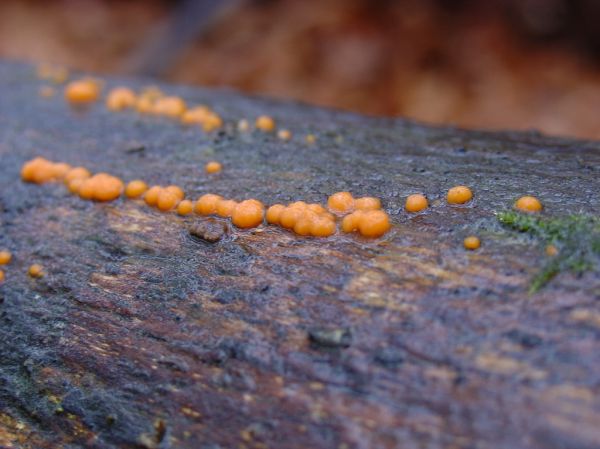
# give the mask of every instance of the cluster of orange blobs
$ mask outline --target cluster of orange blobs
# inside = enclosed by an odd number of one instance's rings
[[[223,120],[218,114],[206,105],[189,106],[181,97],[164,94],[161,90],[153,86],[147,87],[137,93],[129,87],[119,86],[110,90],[106,97],[106,105],[109,110],[114,111],[134,110],[141,114],[162,116],[177,120],[184,125],[198,125],[207,133],[223,127]],[[65,88],[65,98],[72,104],[76,106],[92,103],[99,99],[101,92],[101,82],[92,78],[85,78],[69,82]],[[255,121],[255,128],[266,133],[273,133],[276,129],[276,122],[271,116],[261,115]],[[293,137],[288,129],[280,129],[277,133],[277,137],[283,141],[288,141]],[[250,130],[250,125],[245,119],[238,124],[238,130],[242,132]],[[309,143],[314,143],[314,136],[312,136]]]
[[[133,183],[135,183],[135,194],[126,194],[130,197],[138,197],[142,195],[145,203],[151,207],[155,207],[164,212],[175,210],[180,215],[185,216],[194,212],[200,216],[217,215],[224,218],[230,218],[233,224],[240,228],[253,228],[262,224],[264,217],[264,205],[256,199],[250,199],[239,202],[210,193],[203,195],[195,202],[185,198],[184,192],[180,187],[172,185],[167,187],[159,186],[153,186],[141,193],[142,189],[137,187],[141,181],[133,181],[127,186],[126,193],[130,190],[134,190]]]
[[[291,230],[297,234],[303,236],[325,237],[333,235],[337,231],[336,218],[342,218],[341,227],[342,231],[348,233],[357,231],[363,236],[373,238],[383,236],[391,227],[388,216],[381,208],[381,202],[378,198],[368,197],[354,199],[350,192],[338,192],[328,197],[327,208],[315,203],[310,204],[303,201],[296,201],[285,206],[281,204],[275,204],[268,209],[266,215],[267,222]]]
[[[333,235],[336,230],[335,217],[319,204],[309,204],[303,201],[296,201],[285,206],[281,204],[276,204],[272,206],[267,210],[266,219],[269,224],[278,225],[286,229],[291,230],[297,234],[303,236],[325,237]]]
[[[146,204],[164,212],[174,211],[183,216],[194,213],[205,216],[214,215],[230,219],[235,226],[243,229],[256,227],[262,224],[266,217],[267,223],[280,226],[303,236],[326,237],[333,235],[337,231],[336,217],[343,218],[342,229],[346,232],[358,231],[365,237],[378,237],[386,233],[390,228],[389,218],[381,208],[380,199],[369,197],[354,199],[349,192],[339,192],[328,198],[328,209],[319,204],[308,204],[302,201],[297,201],[286,206],[279,204],[272,206],[265,212],[265,206],[257,199],[249,199],[239,202],[213,194],[202,195],[196,202],[186,198],[183,189],[177,185],[161,186],[149,186],[142,180],[132,180],[126,185],[118,178],[106,173],[91,174],[85,167],[72,167],[68,164],[55,162],[39,157],[24,163],[21,172],[23,181],[39,184],[54,181],[63,181],[70,192],[85,200],[110,201],[117,199],[123,194],[130,199],[143,199]],[[221,165],[214,161],[206,165],[206,172],[213,173],[220,171]],[[347,225],[349,219],[353,220],[354,226]]]
[[[118,198],[121,194],[124,186],[122,181],[118,178],[106,173],[100,173],[93,175],[85,167],[72,167],[68,164],[60,162],[53,162],[43,158],[39,157],[25,163],[21,170],[21,176],[24,181],[40,184],[55,181],[63,181],[71,193],[79,195],[82,199],[100,201],[111,201]]]
[[[194,213],[205,216],[214,215],[230,219],[235,226],[243,229],[258,227],[266,219],[267,223],[280,226],[302,236],[327,237],[336,233],[339,219],[341,232],[349,233],[357,232],[365,237],[374,238],[381,237],[391,229],[388,213],[382,210],[380,199],[372,197],[354,198],[350,192],[338,192],[328,197],[327,208],[319,204],[297,201],[286,205],[276,204],[265,210],[265,206],[257,199],[249,199],[239,202],[213,194],[205,194],[196,201],[186,199],[183,189],[175,185],[149,187],[143,180],[133,180],[126,185],[118,178],[106,173],[91,174],[85,167],[72,167],[67,163],[53,162],[39,157],[23,164],[21,175],[24,181],[40,184],[55,181],[63,181],[70,192],[86,200],[113,201],[123,194],[130,199],[143,199],[146,204],[164,212],[174,211],[183,216]],[[207,133],[223,127],[223,119],[206,105],[188,106],[181,97],[166,95],[157,87],[146,87],[138,93],[127,87],[120,86],[112,89],[106,96],[106,107],[112,111],[134,110],[139,113],[166,117],[176,120],[185,125],[198,125]],[[84,78],[68,83],[65,88],[65,98],[73,105],[84,105],[97,101],[101,96],[102,82],[92,78]],[[255,128],[266,133],[274,133],[283,141],[289,141],[293,134],[287,129],[278,129],[275,120],[267,115],[260,115],[255,122]],[[468,186],[455,186],[448,190],[446,197],[448,204],[460,205],[470,202],[474,195]],[[411,194],[406,199],[405,210],[410,213],[422,212],[430,206],[424,194]],[[515,202],[514,207],[522,212],[533,213],[542,211],[542,205],[538,199],[532,196],[523,196]],[[56,83],[64,82],[68,76],[66,70],[48,66],[39,69],[38,76]],[[481,244],[479,237],[469,236],[463,240],[464,249],[477,250]],[[223,171],[220,162],[212,161],[204,166],[208,175]],[[28,269],[29,276],[38,277],[43,276],[43,268],[35,263]],[[11,254],[0,250],[0,266],[10,262]],[[244,119],[238,123],[238,132],[250,131],[250,124]],[[315,144],[316,136],[310,134],[304,137],[307,144]],[[43,96],[54,95],[50,87],[40,91]],[[4,272],[0,269],[0,282],[4,281]]]
[[[100,201],[113,201],[124,193],[127,198],[143,198],[146,204],[164,212],[176,210],[179,215],[185,216],[194,212],[200,215],[217,215],[224,218],[230,218],[233,224],[240,228],[251,228],[259,226],[266,219],[267,223],[280,226],[302,236],[326,237],[335,234],[337,227],[336,219],[341,219],[340,230],[346,233],[359,232],[363,237],[377,238],[388,232],[391,226],[388,214],[381,207],[381,201],[374,197],[354,198],[350,192],[338,192],[328,197],[327,208],[319,204],[297,201],[287,205],[275,204],[266,210],[263,204],[254,198],[239,202],[213,194],[205,194],[196,201],[186,199],[183,189],[175,185],[149,187],[143,180],[133,180],[125,186],[120,179],[105,173],[91,174],[85,167],[73,167],[65,163],[57,163],[38,157],[23,164],[21,173],[23,181],[39,183],[63,180],[71,193],[79,195],[82,199]],[[448,190],[447,200],[449,204],[466,204],[474,197],[472,191],[467,186],[456,186]],[[524,196],[517,200],[513,207],[524,212],[539,212],[543,206],[534,196]],[[421,194],[413,194],[407,197],[405,208],[407,212],[414,213],[425,210],[428,206],[427,198]],[[469,236],[464,242],[465,249],[478,249],[481,243],[476,236]],[[213,161],[205,166],[206,173],[219,173],[222,168],[220,163]]]
[[[473,193],[469,187],[460,185],[453,187],[448,190],[446,197],[448,203],[456,205],[466,204],[473,199]],[[522,196],[515,202],[513,207],[518,210],[525,213],[533,213],[540,212],[543,207],[540,201],[536,198],[532,196]],[[412,194],[407,197],[405,205],[405,210],[410,213],[415,213],[420,212],[428,208],[429,204],[427,198],[421,194]],[[464,239],[463,244],[464,248],[468,250],[477,250],[481,245],[481,240],[476,236],[469,236]],[[350,229],[357,228],[358,226],[353,218],[349,216],[344,219],[348,221],[347,228]]]
[[[455,186],[448,190],[446,197],[448,204],[467,204],[473,197],[473,193],[469,187],[460,185],[462,186]],[[410,213],[415,213],[420,212],[428,208],[429,204],[427,198],[422,194],[412,194],[407,197],[405,204],[405,210]]]
[[[147,87],[137,93],[129,87],[119,86],[110,90],[106,97],[106,105],[109,110],[114,111],[134,110],[142,114],[162,116],[177,120],[186,125],[199,125],[206,132],[211,132],[223,126],[223,120],[217,113],[207,106],[199,105],[189,107],[181,97],[166,95],[156,87]],[[97,80],[90,78],[71,81],[65,88],[65,97],[72,105],[81,105],[96,102],[100,98],[101,86]],[[275,132],[276,126],[274,119],[265,115],[257,117],[255,124],[256,129],[268,133]],[[290,130],[282,129],[277,132],[278,138],[284,141],[290,140],[292,136]],[[242,132],[250,129],[249,123],[243,120],[237,128]]]
[[[391,227],[388,215],[381,208],[381,201],[377,198],[372,197],[354,198],[350,192],[337,192],[329,197],[327,204],[330,211],[337,216],[342,217],[341,228],[343,232],[347,233],[358,232],[363,236],[373,238],[383,236]]]
[[[72,168],[69,164],[63,163],[55,163],[41,157],[37,157],[25,163],[22,168],[21,173],[22,179],[27,182],[31,182],[39,184],[63,179]]]
[[[141,114],[167,117],[176,120],[185,125],[199,125],[205,132],[210,132],[219,128],[223,125],[223,119],[215,112],[205,105],[189,106],[181,97],[164,94],[161,90],[154,86],[146,87],[137,93],[129,87],[119,86],[110,90],[106,97],[106,105],[109,110],[114,111],[134,110]],[[100,98],[101,90],[101,83],[97,80],[90,78],[85,78],[69,82],[65,88],[65,99],[75,106],[88,104],[96,101]]]
[[[73,189],[82,199],[100,201],[111,201],[117,199],[123,191],[123,182],[118,178],[106,173],[99,173],[87,178],[77,178],[69,183],[69,190]]]
[[[455,186],[448,190],[446,197],[448,204],[465,204],[472,200],[473,194],[469,187],[460,185],[462,186]],[[522,212],[533,213],[541,211],[543,207],[540,201],[536,198],[532,196],[522,196],[514,204],[514,208]],[[413,213],[423,211],[429,207],[427,198],[421,194],[412,194],[407,197],[405,205],[405,211]]]
[[[44,274],[43,267],[38,264],[32,264],[28,269],[29,276],[36,278],[42,277]],[[0,250],[0,267],[3,267],[9,264],[12,260],[12,255],[9,251],[5,250]],[[3,269],[0,269],[0,284],[4,283],[5,277],[5,273]]]
[[[223,125],[223,120],[217,113],[208,107],[203,105],[189,106],[181,97],[170,95],[166,95],[159,89],[155,87],[149,87],[144,89],[138,93],[127,87],[116,87],[109,92],[106,99],[107,108],[112,111],[120,111],[128,109],[136,110],[139,113],[167,117],[176,120],[185,125],[199,125],[204,131],[210,132],[219,128]]]
[[[109,110],[114,111],[134,110],[141,114],[162,116],[174,119],[185,125],[198,125],[207,133],[223,127],[223,120],[217,113],[207,106],[203,105],[188,106],[186,102],[181,97],[170,95],[165,95],[158,87],[152,86],[145,87],[138,93],[126,86],[119,86],[110,90],[106,97],[106,105]],[[71,81],[65,86],[64,93],[65,99],[74,106],[82,106],[95,102],[100,98],[103,82],[95,78],[86,77]],[[61,67],[44,64],[38,67],[38,77],[59,84],[65,82],[68,78],[68,71]],[[266,115],[260,115],[255,121],[255,128],[266,133],[273,133],[277,127],[274,119]],[[276,135],[281,141],[290,141],[293,133],[286,129],[279,129]],[[42,86],[39,92],[42,97],[50,97],[54,95],[54,89],[49,86]],[[238,124],[238,131],[243,132],[251,130],[248,120],[242,119]],[[309,134],[304,140],[309,144],[314,144],[316,140],[315,135]]]

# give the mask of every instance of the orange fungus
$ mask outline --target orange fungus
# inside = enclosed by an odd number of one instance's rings
[[[464,240],[463,244],[465,248],[466,249],[470,250],[474,250],[479,248],[481,243],[479,238],[475,236],[469,236],[464,239]]]
[[[366,212],[360,216],[358,226],[359,233],[366,237],[379,237],[385,234],[390,228],[389,217],[384,211],[379,210],[373,211]]]
[[[188,200],[183,200],[178,204],[177,209],[177,213],[180,215],[189,215],[193,210],[193,205],[192,201]]]
[[[162,186],[161,186],[156,185],[151,187],[151,188],[147,190],[144,196],[144,201],[145,201],[147,205],[152,207],[156,206],[158,201],[158,197],[160,193],[163,189]]]
[[[0,251],[0,265],[4,265],[8,264],[11,260],[12,259],[12,255],[9,251],[3,250],[4,251]]]
[[[262,223],[264,215],[264,206],[259,202],[255,200],[246,200],[237,204],[232,213],[232,223],[239,228],[250,228],[258,226]]]
[[[462,204],[466,203],[471,200],[473,196],[472,192],[469,187],[463,186],[456,186],[448,190],[447,199],[448,203],[453,204]]]
[[[222,170],[222,166],[219,162],[215,161],[212,161],[207,163],[205,167],[205,171],[210,174],[217,173],[221,171]]]
[[[354,200],[350,192],[338,192],[328,197],[328,207],[331,211],[335,213],[342,214],[351,212],[354,208]]]
[[[418,212],[423,210],[428,207],[428,203],[427,199],[424,195],[420,194],[412,194],[407,197],[405,205],[405,211],[413,213]]]
[[[205,194],[197,200],[195,208],[195,212],[201,215],[206,215],[215,214],[218,204],[222,199],[219,195],[211,194]]]
[[[148,186],[144,181],[140,180],[131,180],[127,185],[125,191],[125,195],[129,198],[137,198],[141,196],[148,190]]]
[[[235,207],[236,207],[237,203],[236,201],[232,200],[221,199],[217,204],[216,209],[216,213],[220,216],[226,218],[231,216]]]
[[[540,201],[536,198],[532,196],[523,196],[516,201],[514,207],[519,210],[523,212],[533,213],[538,212],[542,210],[542,205]]]

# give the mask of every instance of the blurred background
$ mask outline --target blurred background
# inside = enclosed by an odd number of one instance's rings
[[[207,86],[226,86],[249,92],[378,115],[403,116],[431,123],[484,128],[538,129],[548,133],[600,139],[600,0],[128,0],[1,0],[0,5],[0,57],[61,64],[96,73],[152,76],[169,81]]]

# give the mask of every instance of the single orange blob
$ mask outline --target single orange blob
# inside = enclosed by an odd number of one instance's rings
[[[179,97],[173,96],[168,96],[164,97],[158,98],[154,104],[154,113],[170,117],[175,118],[181,117],[186,110],[186,104],[184,100]]]
[[[536,198],[532,196],[524,196],[515,201],[514,207],[520,211],[525,212],[531,213],[538,212],[542,210],[542,205],[540,201]]]
[[[69,192],[73,194],[78,194],[79,190],[81,186],[85,180],[84,178],[75,178],[69,182],[67,187],[68,187]]]
[[[197,200],[195,208],[195,212],[201,215],[205,215],[216,214],[217,206],[222,199],[219,195],[211,194],[205,194]]]
[[[277,135],[279,139],[284,141],[288,141],[290,140],[292,136],[290,131],[286,129],[283,129],[278,131]]]
[[[356,210],[368,211],[373,210],[377,210],[381,209],[381,202],[378,198],[372,197],[363,197],[355,200],[354,202],[354,206]]]
[[[376,211],[372,211],[366,212],[360,216],[359,220],[358,229],[361,235],[372,238],[379,237],[385,234],[391,227],[388,216],[384,211],[378,210]]]
[[[214,131],[219,128],[223,125],[223,121],[221,117],[215,113],[211,112],[202,123],[202,127],[204,132],[210,132]]]
[[[212,161],[207,163],[205,167],[205,171],[210,174],[217,173],[221,171],[222,170],[222,166],[219,162],[215,161]]]
[[[93,199],[95,194],[97,181],[97,178],[91,177],[93,178],[88,178],[83,181],[80,186],[77,193],[78,193],[79,197],[85,200],[89,200]]]
[[[407,197],[405,205],[405,210],[411,213],[420,212],[428,207],[428,200],[424,195],[420,194],[412,194]]]
[[[363,211],[356,211],[352,213],[345,216],[342,221],[341,227],[343,232],[348,233],[354,232],[358,230],[359,224],[361,218],[364,213]]]
[[[184,199],[185,195],[184,191],[178,186],[174,185],[170,185],[165,188],[165,190],[171,193],[177,197],[178,201],[180,201]]]
[[[120,197],[124,189],[124,184],[119,178],[109,175],[101,174],[97,175],[93,200],[105,202],[112,201]]]
[[[256,128],[262,131],[267,132],[272,132],[275,128],[275,122],[271,117],[264,115],[257,118],[255,124]]]
[[[304,209],[301,207],[292,207],[290,206],[283,209],[280,214],[279,219],[279,224],[283,227],[288,229],[292,229],[295,225],[298,220],[304,215]]]
[[[232,200],[227,200],[223,199],[218,202],[216,209],[216,213],[220,216],[226,218],[231,216],[235,207],[236,207],[237,203],[236,201]]]
[[[137,198],[141,196],[148,190],[148,186],[144,181],[140,180],[131,180],[127,185],[125,189],[125,195],[129,198]]]
[[[12,255],[9,251],[3,250],[4,251],[0,251],[0,265],[4,265],[8,264],[11,260],[12,259]]]
[[[448,190],[447,199],[448,203],[453,204],[462,204],[466,203],[471,200],[473,196],[472,192],[469,187],[463,186],[456,186]]]
[[[305,142],[310,145],[311,145],[315,144],[317,139],[315,135],[313,134],[307,134],[305,138]]]
[[[332,235],[335,233],[336,229],[335,221],[324,216],[319,216],[311,222],[311,227],[310,232],[312,236],[317,237],[327,237]]]
[[[177,212],[178,214],[183,216],[188,215],[193,211],[194,204],[189,200],[183,200],[178,204],[177,208]]]
[[[37,264],[33,264],[29,267],[28,272],[29,276],[36,278],[42,277],[44,275],[43,268],[41,265]]]
[[[88,79],[83,79],[70,82],[65,89],[65,97],[71,104],[86,104],[94,102],[98,99],[100,92],[100,86],[96,81]]]
[[[74,167],[65,174],[64,179],[65,184],[69,184],[72,180],[77,179],[85,179],[91,177],[91,173],[86,168],[82,167]]]
[[[545,251],[547,256],[552,257],[556,256],[559,252],[555,245],[549,244],[551,245],[547,245]]]
[[[56,179],[55,164],[49,161],[45,161],[40,163],[36,170],[34,174],[34,182],[40,184],[52,181]]]
[[[144,200],[148,206],[149,206],[153,207],[157,205],[158,199],[160,193],[163,189],[162,186],[156,186],[158,185],[154,186],[153,186],[149,189],[148,189],[144,195]]]
[[[122,181],[120,179],[106,173],[99,173],[89,178],[85,179],[79,187],[78,192],[79,196],[83,199],[92,199],[98,201],[111,201],[118,198],[121,194],[124,186]]]
[[[463,245],[464,243],[464,248],[470,250],[475,250],[479,248],[481,243],[479,238],[475,236],[469,236],[464,239]]]
[[[267,223],[272,224],[279,224],[281,214],[285,208],[286,207],[281,204],[275,204],[268,208],[266,214],[266,219]]]
[[[134,107],[137,101],[135,93],[130,88],[124,87],[116,87],[110,91],[107,97],[106,101],[106,105],[109,110],[114,111],[119,111],[130,108]]]
[[[36,158],[31,160],[24,163],[21,169],[21,177],[23,181],[28,182],[34,182],[34,176],[39,166],[44,159],[40,157]]]
[[[171,210],[178,204],[179,200],[177,196],[171,192],[164,189],[158,194],[157,205],[158,209],[164,212]]]
[[[350,192],[338,192],[328,197],[328,206],[329,210],[335,213],[342,214],[349,213],[354,209],[354,205],[355,201]]]
[[[21,176],[24,181],[40,184],[52,181],[64,177],[65,173],[71,168],[68,164],[60,163],[54,163],[43,158],[39,157],[25,163],[22,168],[21,172]]]
[[[25,163],[21,170],[21,176],[24,181],[29,182],[37,183],[39,184],[51,181],[55,178],[54,164],[46,159],[39,157],[37,157]]]
[[[237,204],[232,213],[232,223],[239,228],[251,228],[259,226],[262,222],[264,217],[264,206],[259,202],[255,200],[246,200]]]

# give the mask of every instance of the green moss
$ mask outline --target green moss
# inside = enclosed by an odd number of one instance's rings
[[[533,279],[530,288],[530,293],[534,293],[544,286],[556,275],[562,271],[570,271],[576,274],[581,274],[587,271],[598,270],[598,261],[600,257],[600,218],[586,215],[573,215],[556,218],[549,218],[523,214],[512,211],[498,212],[497,217],[501,224],[511,229],[529,234],[542,241],[546,244],[553,244],[559,251],[558,255],[551,258]]]

